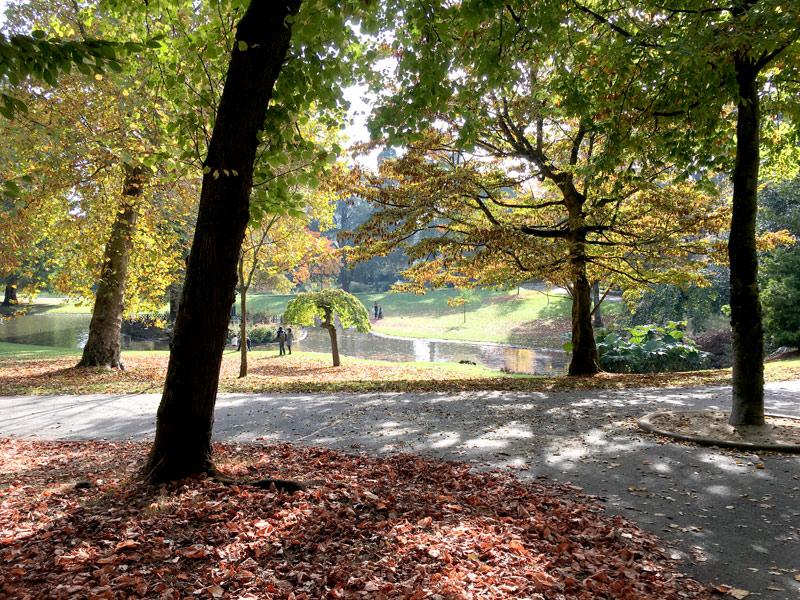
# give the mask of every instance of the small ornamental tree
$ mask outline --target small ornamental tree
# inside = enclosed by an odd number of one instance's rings
[[[333,363],[334,368],[340,366],[336,328],[334,324],[334,313],[337,313],[343,327],[355,326],[358,332],[367,332],[370,328],[369,316],[366,308],[360,300],[349,293],[342,290],[323,290],[318,292],[311,292],[299,294],[296,298],[289,302],[284,317],[284,321],[305,326],[313,325],[316,317],[320,319],[320,326],[328,331],[330,337]]]

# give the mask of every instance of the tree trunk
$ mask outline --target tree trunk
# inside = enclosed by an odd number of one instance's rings
[[[731,227],[728,248],[730,267],[731,322],[733,335],[733,389],[732,408],[729,421],[732,426],[764,425],[764,377],[763,373],[764,345],[761,311],[757,278],[758,268],[755,232],[759,162],[759,97],[757,83],[757,71],[748,59],[736,57],[735,64],[739,94],[737,125],[737,141],[736,158],[733,173],[733,199]]]
[[[6,283],[5,290],[4,300],[2,304],[4,306],[10,306],[18,304],[17,290],[18,282],[18,278],[14,276],[8,278]]]
[[[600,371],[591,317],[591,287],[588,280],[586,265],[586,235],[582,209],[582,201],[570,183],[570,189],[565,190],[564,195],[569,214],[569,259],[572,281],[572,355],[568,370],[568,375],[593,375]]]
[[[122,200],[122,205],[116,215],[106,247],[103,266],[96,294],[88,338],[78,367],[100,366],[125,369],[120,357],[121,349],[120,336],[128,265],[133,244],[133,237],[138,217],[138,209],[139,197],[143,194],[144,174],[143,167],[124,165],[125,179]]]
[[[169,322],[174,323],[176,319],[180,300],[182,292],[182,284],[175,282],[168,287],[169,305]]]
[[[240,297],[240,356],[240,367],[239,378],[243,378],[247,376],[248,370],[247,357],[248,359],[247,336],[247,287],[244,280],[244,269],[243,258],[240,256],[238,263],[238,273]]]
[[[572,355],[568,371],[568,375],[593,375],[600,371],[591,318],[591,302],[590,287],[586,274],[585,264],[581,261],[577,260],[573,267],[572,294]]]
[[[329,308],[324,309],[325,315],[325,319],[321,322],[320,327],[325,328],[328,332],[330,338],[333,364],[334,368],[340,366],[340,359],[338,347],[338,341],[332,312]]]
[[[592,310],[593,314],[593,327],[598,329],[603,327],[603,322],[600,307],[601,300],[599,282],[595,280],[592,284],[592,300],[593,306]]]
[[[265,0],[252,0],[238,25],[234,47],[205,163],[207,171],[204,175],[194,240],[190,254],[182,298],[176,322],[165,386],[157,416],[156,437],[143,471],[144,479],[152,483],[173,480],[201,472],[215,473],[211,455],[211,436],[220,369],[237,277],[236,267],[249,215],[249,202],[258,140],[274,85],[283,65],[291,38],[291,30],[285,18],[298,10],[301,0],[276,3]]]

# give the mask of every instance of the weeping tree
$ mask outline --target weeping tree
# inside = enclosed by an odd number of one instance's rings
[[[320,327],[327,330],[330,336],[333,364],[334,368],[340,366],[338,343],[334,318],[336,314],[344,328],[355,326],[358,332],[367,332],[370,328],[369,315],[365,306],[359,299],[349,293],[342,290],[322,290],[324,291],[303,293],[288,303],[284,317],[284,321],[295,324],[309,326],[314,324],[316,317],[320,322]]]

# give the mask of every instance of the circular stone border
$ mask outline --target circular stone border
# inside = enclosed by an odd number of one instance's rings
[[[724,439],[715,435],[713,428],[709,427],[706,432],[696,435],[665,429],[657,423],[658,419],[667,417],[680,418],[691,418],[692,415],[716,416],[725,424],[718,426],[728,428],[732,434],[736,430],[727,424],[728,412],[724,411],[698,410],[688,411],[657,411],[646,415],[638,419],[639,429],[678,440],[696,443],[701,445],[754,450],[773,451],[791,453],[800,453],[800,444],[763,441],[747,441],[747,434],[737,433],[743,438],[739,440]],[[780,419],[792,421],[800,430],[800,418],[792,416],[767,414],[765,419]]]

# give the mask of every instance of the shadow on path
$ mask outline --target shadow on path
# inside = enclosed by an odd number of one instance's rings
[[[489,392],[453,394],[427,393],[220,395],[216,409],[215,441],[285,441],[377,455],[411,452],[446,460],[464,461],[479,469],[506,468],[516,471],[521,478],[548,478],[581,486],[586,493],[602,497],[610,514],[624,514],[645,529],[661,534],[669,543],[673,554],[685,559],[687,572],[701,581],[726,584],[756,593],[763,599],[783,600],[800,596],[797,557],[800,550],[800,456],[707,448],[662,439],[636,429],[636,418],[655,410],[686,409],[730,409],[730,387],[552,393]],[[0,436],[58,439],[151,440],[159,395],[130,396],[30,397],[0,398]],[[800,416],[800,382],[768,385],[767,406],[769,412]]]

